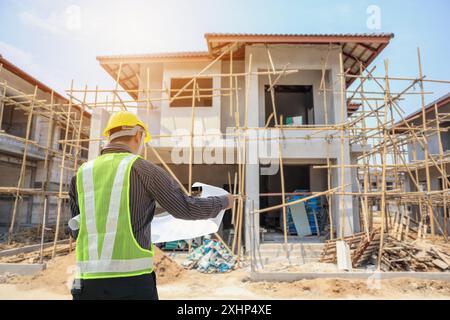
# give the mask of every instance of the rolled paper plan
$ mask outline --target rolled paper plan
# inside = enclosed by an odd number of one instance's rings
[[[163,213],[154,217],[151,227],[151,238],[153,243],[157,243],[191,239],[202,236],[208,235],[218,231],[224,215],[225,210],[221,210],[218,215],[214,218],[199,220],[184,220],[176,218],[166,212]],[[192,187],[201,187],[202,189],[201,197],[203,198],[211,196],[219,196],[226,195],[229,193],[223,189],[205,184],[197,182]]]
[[[69,220],[68,225],[71,230],[75,231],[79,229],[80,219],[80,215],[77,215]]]

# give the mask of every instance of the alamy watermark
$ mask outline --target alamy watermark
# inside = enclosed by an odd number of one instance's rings
[[[277,129],[265,130],[250,129],[244,130],[232,128],[227,128],[226,133],[222,134],[219,129],[207,129],[201,134],[197,134],[192,138],[193,156],[193,163],[198,164],[250,164],[261,165],[261,174],[266,175],[273,175],[277,173],[279,168],[279,156],[281,148],[286,143],[281,130]],[[171,154],[171,162],[174,164],[189,164],[191,153],[191,138],[190,131],[186,129],[177,129],[172,132],[168,138],[161,138],[161,145],[172,145]]]
[[[368,29],[373,30],[380,30],[381,28],[381,10],[379,6],[375,5],[371,5],[367,7],[366,12],[368,15],[366,22],[366,25]]]

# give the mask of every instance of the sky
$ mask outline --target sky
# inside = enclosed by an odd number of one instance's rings
[[[356,33],[393,32],[395,37],[390,44],[374,62],[378,71],[384,70],[383,61],[388,58],[390,76],[418,77],[417,46],[421,49],[424,74],[430,79],[441,79],[450,80],[450,65],[449,61],[450,43],[449,38],[450,22],[448,18],[450,0],[397,0],[393,1],[361,0],[322,0],[308,1],[229,0],[225,1],[213,0],[154,1],[150,0],[94,0],[0,0],[0,54],[49,86],[62,93],[69,88],[72,78],[77,88],[88,87],[112,88],[114,81],[98,64],[95,57],[101,55],[207,50],[204,33],[212,32],[261,33]],[[433,93],[426,96],[426,102],[430,102],[448,92],[450,88],[447,84],[427,84],[424,91]],[[418,100],[409,99],[403,107],[408,114],[420,107]],[[406,84],[394,84],[392,90],[401,90]]]

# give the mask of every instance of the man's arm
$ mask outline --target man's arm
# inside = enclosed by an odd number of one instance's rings
[[[144,187],[151,197],[155,200],[174,217],[186,220],[208,219],[216,216],[222,210],[230,207],[230,196],[218,196],[203,198],[187,196],[175,180],[163,169],[143,159],[137,159],[133,166],[133,170],[135,170]]]

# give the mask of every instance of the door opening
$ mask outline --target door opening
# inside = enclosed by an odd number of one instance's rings
[[[276,110],[279,122],[280,115],[283,115],[283,125],[309,125],[314,124],[314,114],[313,101],[312,86],[300,85],[276,85],[274,88],[274,94]],[[269,90],[268,92],[269,86],[265,85],[265,124],[271,118],[270,123],[274,124],[273,115],[272,117],[273,111],[271,94]]]

